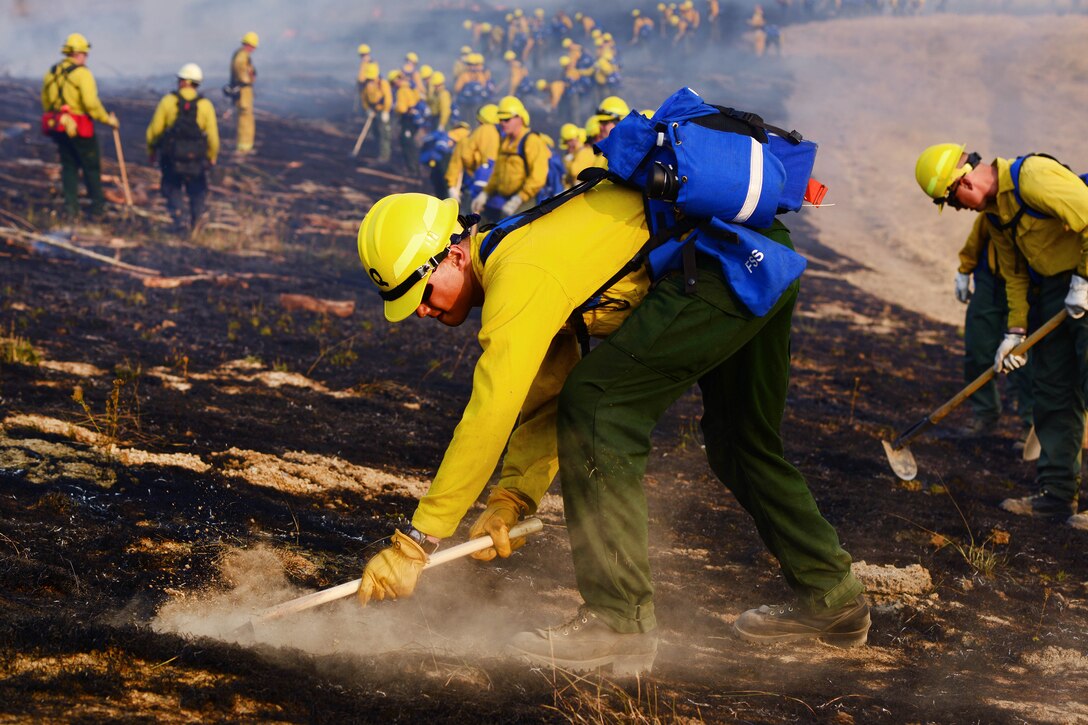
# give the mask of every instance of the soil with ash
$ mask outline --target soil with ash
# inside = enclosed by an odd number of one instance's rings
[[[577,598],[558,496],[550,494],[540,512],[546,529],[499,566],[461,560],[424,575],[415,598],[361,609],[348,602],[283,621],[252,644],[189,634],[213,629],[212,613],[234,621],[289,596],[358,578],[363,561],[426,487],[467,399],[477,349],[474,322],[450,331],[414,321],[388,326],[354,256],[354,229],[370,202],[388,192],[417,188],[392,169],[349,157],[355,122],[318,123],[267,115],[258,118],[259,155],[241,165],[226,159],[214,173],[211,220],[193,242],[168,237],[154,169],[133,163],[129,172],[142,213],[126,216],[115,206],[104,223],[65,231],[47,212],[58,203],[55,150],[26,123],[36,117],[34,84],[4,81],[0,157],[0,336],[5,339],[0,378],[0,717],[17,720],[166,720],[519,722],[579,720],[910,722],[1068,722],[1088,719],[1088,570],[1084,531],[1002,513],[1000,499],[1029,493],[1032,470],[1011,447],[1020,433],[1011,415],[991,435],[970,439],[941,434],[966,420],[962,411],[912,445],[921,473],[909,484],[892,475],[880,444],[936,408],[961,387],[959,330],[885,303],[841,281],[854,264],[823,247],[798,216],[787,220],[809,264],[795,321],[791,402],[783,426],[787,455],[806,475],[824,512],[857,562],[901,576],[872,576],[875,606],[868,647],[844,651],[821,645],[756,647],[731,636],[731,621],[746,608],[788,599],[788,590],[745,513],[710,473],[700,446],[697,396],[685,395],[660,423],[647,484],[662,647],[652,674],[634,682],[533,669],[501,655],[505,636],[573,613]],[[125,122],[127,159],[142,159],[140,136],[152,104],[136,96],[112,104]],[[149,277],[99,263],[41,239],[45,235],[160,273]],[[347,317],[283,306],[283,294],[355,304]],[[105,172],[116,175],[107,144]]]

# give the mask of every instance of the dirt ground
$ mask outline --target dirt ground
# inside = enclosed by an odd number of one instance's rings
[[[822,645],[757,647],[733,638],[731,623],[746,608],[788,599],[788,590],[745,513],[709,471],[700,445],[697,396],[686,394],[661,421],[646,483],[662,645],[652,673],[634,681],[532,668],[503,656],[502,643],[515,631],[553,623],[578,605],[557,484],[540,507],[545,530],[499,565],[460,560],[425,573],[414,598],[360,609],[351,599],[255,629],[255,643],[229,633],[252,613],[306,592],[350,581],[427,486],[470,391],[476,323],[437,333],[418,320],[388,326],[354,256],[354,230],[371,202],[385,193],[416,188],[395,169],[348,158],[355,125],[346,115],[316,122],[268,112],[258,117],[258,156],[242,164],[226,161],[214,174],[211,220],[193,242],[168,237],[154,169],[142,164],[141,134],[154,102],[145,93],[107,99],[125,121],[125,150],[140,214],[113,209],[104,224],[65,229],[48,212],[59,203],[56,152],[29,122],[37,118],[35,82],[4,79],[0,132],[0,550],[0,721],[500,722],[714,722],[951,723],[1088,722],[1088,568],[1085,532],[1001,512],[1000,499],[1031,492],[1032,467],[1011,448],[1020,432],[1011,414],[993,435],[968,440],[949,434],[965,413],[911,445],[921,470],[916,481],[902,482],[890,471],[881,446],[961,388],[962,331],[939,314],[918,311],[936,295],[951,298],[952,261],[932,256],[898,278],[899,255],[880,255],[865,244],[880,236],[862,220],[827,229],[811,212],[785,218],[809,264],[795,318],[790,405],[783,426],[788,458],[801,469],[868,586],[875,611],[868,646],[845,651]],[[788,57],[701,79],[703,93],[802,126],[804,90]],[[832,22],[793,28],[810,50],[860,30],[878,47],[926,32],[931,18]],[[888,137],[861,135],[865,159],[914,154],[922,134],[900,148]],[[960,35],[980,41],[995,27],[986,18],[959,18]],[[833,150],[825,182],[866,189],[876,176],[839,179]],[[873,270],[901,283],[879,295],[857,281]],[[145,270],[106,265],[52,243],[59,241]],[[649,75],[642,93],[669,93],[671,79]],[[315,313],[285,294],[341,303]],[[1036,41],[1064,32],[1061,18],[1035,28]],[[105,150],[111,198],[121,201],[111,151]],[[931,212],[904,181],[911,215]],[[942,277],[933,290],[917,282],[925,269]],[[912,236],[884,230],[904,248]],[[473,511],[455,537],[464,540]],[[829,132],[825,150],[842,142]]]

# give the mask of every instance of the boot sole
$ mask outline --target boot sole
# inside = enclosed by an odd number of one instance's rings
[[[869,627],[851,632],[814,633],[793,633],[774,635],[760,635],[746,632],[734,626],[734,632],[742,639],[752,643],[764,645],[811,640],[819,640],[827,644],[842,648],[848,648],[864,645],[867,641]]]
[[[587,672],[611,665],[613,674],[617,676],[631,676],[651,672],[653,663],[656,657],[656,651],[650,653],[630,655],[615,654],[581,660],[567,659],[533,653],[514,647],[508,647],[508,651],[511,655],[535,665],[540,665],[578,672]]]

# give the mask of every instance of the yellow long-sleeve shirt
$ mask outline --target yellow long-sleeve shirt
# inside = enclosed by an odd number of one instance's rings
[[[98,96],[97,85],[92,72],[85,66],[76,66],[68,57],[52,67],[44,76],[41,94],[42,111],[57,110],[63,105],[67,105],[72,114],[84,114],[97,121],[104,122],[109,121],[109,115]]]
[[[994,245],[990,242],[993,233],[993,229],[986,216],[979,214],[976,219],[971,231],[959,253],[960,264],[957,270],[964,274],[969,274],[975,270],[978,265],[981,250],[986,244],[987,254],[987,266],[991,272],[1000,276],[996,260],[996,251]]]
[[[557,472],[555,405],[560,388],[578,358],[576,339],[563,329],[572,310],[586,300],[640,249],[648,235],[641,193],[605,182],[522,228],[510,233],[483,264],[478,253],[485,234],[474,237],[471,250],[473,269],[485,292],[478,339],[482,348],[474,373],[472,394],[432,484],[419,503],[411,523],[422,532],[448,538],[484,488],[510,438],[500,485],[517,490],[538,503]],[[592,335],[608,335],[641,301],[650,287],[644,271],[623,279],[607,296],[624,298],[631,304],[627,310],[609,312],[587,320]]]
[[[595,158],[592,146],[588,145],[583,145],[577,149],[568,161],[565,160],[566,172],[564,178],[564,183],[567,188],[574,186],[577,182],[578,175],[585,169],[594,165]]]
[[[161,99],[146,130],[146,138],[149,154],[154,152],[156,146],[164,133],[173,126],[177,119],[179,109],[178,96],[171,92]],[[202,97],[197,103],[197,126],[204,132],[207,142],[207,159],[212,163],[216,162],[220,146],[220,140],[215,109],[211,101]],[[199,95],[195,89],[186,87],[177,91],[185,101],[192,101]]]
[[[1030,278],[1025,260],[1036,272],[1044,276],[1052,276],[1072,271],[1083,277],[1088,277],[1088,186],[1075,174],[1054,160],[1033,155],[1020,166],[1019,189],[1021,197],[1029,208],[1047,216],[1038,219],[1025,212],[1017,224],[1014,247],[1012,230],[995,231],[992,238],[996,249],[998,270],[1005,279],[1009,306],[1008,326],[1026,328],[1028,313],[1028,293]],[[1021,207],[1017,203],[1008,159],[997,158],[998,190],[996,197],[983,211],[997,215],[1002,225],[1009,223]]]
[[[452,113],[452,101],[450,92],[444,86],[440,86],[431,90],[428,95],[427,101],[429,114],[437,118],[437,129],[445,130],[449,123],[450,117]]]
[[[465,167],[466,172],[473,173],[486,162],[494,162],[498,156],[501,138],[498,128],[493,124],[485,123],[477,127],[470,136],[472,163],[466,162]]]
[[[406,83],[405,83],[393,89],[394,103],[394,109],[396,113],[401,114],[407,113],[419,102],[421,97],[419,92]]]
[[[393,108],[392,90],[389,81],[382,79],[370,79],[365,82],[362,88],[361,96],[364,108],[374,112],[389,111]]]
[[[255,81],[256,71],[251,58],[251,53],[247,51],[245,47],[241,47],[235,51],[231,61],[231,85],[238,86],[251,86]]]
[[[491,196],[498,195],[508,197],[518,194],[524,203],[537,196],[546,181],[551,152],[542,138],[527,128],[523,128],[519,134],[511,133],[502,138],[494,170],[484,190]],[[524,138],[523,155],[518,150]]]

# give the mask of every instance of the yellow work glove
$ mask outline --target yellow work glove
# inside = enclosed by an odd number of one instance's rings
[[[119,128],[119,119],[115,113],[111,112],[106,122],[110,126],[114,128]]]
[[[387,596],[392,599],[409,596],[413,593],[420,573],[428,558],[423,549],[407,535],[397,530],[393,536],[391,544],[371,558],[365,567],[358,593],[359,601],[364,607],[371,599],[384,600]]]
[[[483,561],[492,561],[496,556],[505,558],[525,543],[524,536],[511,541],[508,530],[523,517],[531,512],[531,505],[527,498],[520,494],[505,488],[496,487],[490,496],[485,510],[470,529],[469,538],[476,538],[486,535],[491,535],[494,546],[472,554],[473,558]]]

